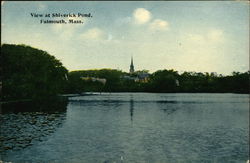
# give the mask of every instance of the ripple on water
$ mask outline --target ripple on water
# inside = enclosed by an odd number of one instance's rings
[[[243,95],[225,94],[179,94],[115,93],[92,96],[85,96],[72,98],[67,108],[67,112],[62,114],[48,115],[44,113],[10,114],[1,118],[5,121],[9,121],[5,126],[8,133],[13,132],[12,136],[0,137],[0,141],[8,142],[6,146],[13,149],[5,149],[5,159],[15,162],[21,161],[34,162],[53,162],[96,163],[113,162],[134,163],[138,162],[157,163],[245,163],[248,158],[249,137],[248,114],[249,116],[248,103],[248,96]],[[31,138],[31,144],[35,140],[33,145],[25,147],[29,142]],[[62,128],[54,133],[58,125]],[[48,139],[39,143],[35,142],[45,139]],[[18,147],[17,151],[13,150]]]
[[[55,131],[57,127],[61,127],[60,126],[63,122],[65,118],[65,113],[50,113],[34,112],[28,113],[30,112],[23,112],[25,113],[20,113],[16,114],[12,113],[0,115],[1,122],[0,131],[0,142],[2,145],[0,148],[0,154],[4,154],[6,151],[11,150],[20,150],[27,147],[32,145],[41,140]]]

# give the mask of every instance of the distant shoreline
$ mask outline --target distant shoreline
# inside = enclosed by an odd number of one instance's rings
[[[85,93],[75,94],[61,94],[57,96],[60,97],[73,97],[84,96],[99,95],[104,94],[121,93],[140,93],[157,94],[237,94],[248,95],[246,94],[250,95],[249,93],[240,93],[226,92],[222,93],[218,92],[83,92]],[[5,100],[0,101],[0,104],[17,103],[26,102],[31,102],[35,100],[29,99],[17,99],[19,100],[15,100],[3,101]]]

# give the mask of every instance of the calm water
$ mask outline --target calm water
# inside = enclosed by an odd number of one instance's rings
[[[212,162],[221,163],[244,163],[248,160],[249,146],[249,125],[249,96],[238,94],[162,94],[140,93],[107,93],[107,94],[73,97],[69,98],[69,102],[66,111],[51,114],[36,112],[38,113],[21,113],[15,114],[9,113],[1,116],[2,123],[1,132],[10,137],[9,139],[1,137],[4,147],[1,152],[1,160],[16,162],[51,162],[96,163],[107,163],[115,162],[132,163],[137,162],[160,163],[208,163]],[[11,136],[11,133],[15,133],[16,137]]]

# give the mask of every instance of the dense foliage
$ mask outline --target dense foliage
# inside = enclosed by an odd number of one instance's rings
[[[171,70],[159,70],[149,75],[148,82],[138,82],[124,78],[124,76],[137,76],[140,72],[136,72],[133,74],[129,74],[118,70],[106,69],[102,69],[100,70],[90,70],[74,71],[69,73],[70,81],[72,82],[71,87],[72,88],[67,91],[72,93],[78,91],[78,92],[89,91],[95,91],[118,92],[174,92],[197,93],[201,92],[214,93],[249,93],[249,82],[250,72],[241,73],[237,72],[233,72],[232,75],[226,76],[218,75],[215,73],[207,73],[185,72],[180,75],[177,71]],[[108,79],[106,85],[100,84],[99,82],[85,81],[81,80],[80,77],[96,77]]]
[[[124,73],[118,70],[106,69],[103,69],[99,70],[90,70],[74,71],[70,72],[68,78],[69,78],[69,82],[68,89],[65,91],[68,93],[77,93],[85,91],[96,91],[94,92],[103,91],[120,91],[121,81],[120,77],[124,74]],[[97,81],[86,80],[82,80],[81,77],[94,77],[104,79],[106,79],[107,83],[103,84]]]
[[[2,87],[3,95],[2,99],[7,100],[32,99],[38,99],[57,95],[59,93],[63,93],[66,82],[67,68],[63,67],[62,63],[53,56],[49,55],[47,52],[27,46],[23,45],[17,45],[3,44],[1,47],[2,78],[3,84],[3,89]]]

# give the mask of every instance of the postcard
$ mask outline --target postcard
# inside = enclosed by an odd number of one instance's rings
[[[1,99],[0,122],[0,163],[28,162],[71,163],[226,163],[246,163],[249,159],[249,80],[250,76],[249,65],[249,1],[61,1],[1,1]]]

